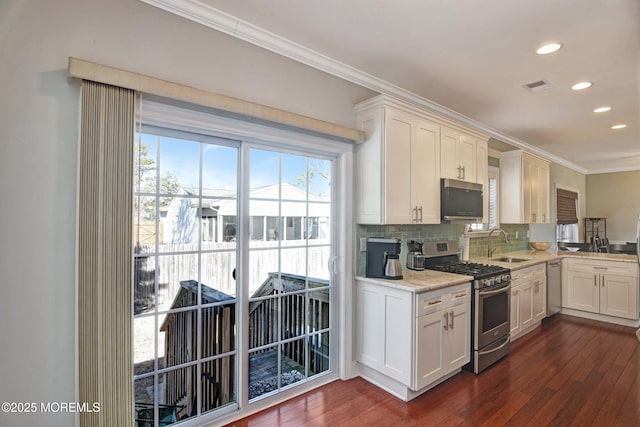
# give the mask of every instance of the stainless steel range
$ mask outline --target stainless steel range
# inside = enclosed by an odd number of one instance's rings
[[[510,294],[511,276],[510,269],[498,266],[464,262],[460,262],[457,240],[456,241],[430,242],[424,244],[423,249],[425,256],[425,268],[452,273],[473,276],[474,280],[472,285],[474,290],[472,304],[472,341],[471,346],[473,350],[471,362],[464,368],[477,374],[508,354],[510,346]]]

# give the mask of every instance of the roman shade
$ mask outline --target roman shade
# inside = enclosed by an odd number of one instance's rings
[[[556,206],[556,210],[557,224],[578,224],[577,208],[578,193],[571,191],[558,188],[556,192],[557,201]]]

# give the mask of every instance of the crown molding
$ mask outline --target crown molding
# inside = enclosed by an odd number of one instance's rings
[[[634,166],[623,168],[615,168],[595,169],[591,169],[587,171],[586,175],[612,173],[631,172],[640,171],[640,165],[636,166]]]
[[[422,109],[438,114],[509,144],[550,160],[555,163],[586,175],[588,170],[504,133],[428,99],[362,71],[259,27],[196,0],[140,0],[140,1],[177,15],[283,56],[363,87],[393,97]]]

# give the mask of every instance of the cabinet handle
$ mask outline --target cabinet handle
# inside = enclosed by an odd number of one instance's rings
[[[545,222],[546,220],[546,213],[543,213],[542,216],[542,221]]]
[[[597,286],[597,275],[594,275],[594,286]]]
[[[430,301],[426,304],[431,305],[439,304],[443,301],[439,300],[435,300],[437,301]]]
[[[450,329],[453,329],[454,327],[454,313],[452,309],[449,313],[451,318],[450,325]]]
[[[419,218],[419,222],[422,222],[423,218],[423,213],[422,215],[423,209],[421,205],[418,209],[419,213],[420,213]]]
[[[458,179],[462,179],[462,170],[461,172],[462,166],[458,166],[457,168],[458,172]]]
[[[608,267],[603,267],[595,266],[592,268],[599,270],[608,270]]]
[[[448,330],[448,314],[446,311],[444,314],[444,330]]]
[[[466,166],[462,166],[462,179],[465,180],[466,178]]]
[[[453,297],[455,298],[459,298],[464,297],[468,294],[466,293],[460,293],[462,294],[458,294]]]
[[[536,213],[532,213],[532,220],[534,223],[537,222],[536,219]]]
[[[601,282],[603,289],[605,286],[604,275],[602,275],[601,278]]]

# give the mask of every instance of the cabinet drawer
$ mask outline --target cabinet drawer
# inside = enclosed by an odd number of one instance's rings
[[[443,309],[470,301],[471,295],[471,286],[470,282],[465,284],[457,285],[428,292],[421,293],[416,295],[416,317],[423,316],[437,311]]]
[[[535,275],[546,275],[546,263],[542,263],[537,265],[512,271],[511,276],[513,281],[525,280],[531,278]]]
[[[601,261],[586,259],[566,259],[567,265],[567,269],[571,271],[607,274],[614,274],[628,276],[633,276],[637,275],[637,264],[624,262],[606,261]]]

